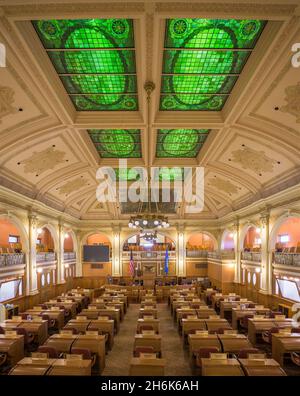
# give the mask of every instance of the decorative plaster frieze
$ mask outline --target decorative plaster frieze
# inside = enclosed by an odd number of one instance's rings
[[[2,122],[2,118],[11,114],[14,114],[18,112],[17,108],[13,106],[15,100],[14,97],[15,93],[13,89],[9,87],[5,86],[0,86],[0,123]]]

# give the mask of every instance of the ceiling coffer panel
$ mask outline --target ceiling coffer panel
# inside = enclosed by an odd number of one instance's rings
[[[43,45],[71,100],[78,111],[129,111],[138,110],[138,104],[133,20],[129,19],[85,19],[83,20],[40,20],[32,22]]]
[[[166,25],[160,104],[160,110],[185,111],[195,110],[202,111],[220,111],[225,104],[244,66],[252,52],[258,39],[267,22],[258,20],[244,20],[176,19],[168,19]]]

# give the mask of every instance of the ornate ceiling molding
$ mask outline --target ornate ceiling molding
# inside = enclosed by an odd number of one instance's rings
[[[14,114],[18,112],[17,108],[13,106],[15,100],[14,97],[15,93],[13,89],[9,87],[5,86],[0,86],[0,124],[2,119],[3,118],[11,114]]]

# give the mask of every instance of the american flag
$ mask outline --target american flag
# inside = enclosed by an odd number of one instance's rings
[[[133,256],[132,249],[130,252],[130,258],[129,269],[130,273],[132,276],[133,278],[135,271]]]

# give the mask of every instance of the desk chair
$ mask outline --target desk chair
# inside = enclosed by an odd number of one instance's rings
[[[27,351],[33,350],[34,348],[34,334],[29,333],[25,328],[19,327],[17,327],[12,330],[16,331],[17,335],[23,335],[24,337],[24,346]]]
[[[266,341],[266,343],[271,345],[272,343],[272,334],[279,333],[279,327],[272,327],[271,329],[262,333],[262,338],[265,343]]]
[[[5,333],[4,329],[0,326],[0,334],[5,334]]]
[[[56,323],[55,319],[51,319],[49,315],[45,314],[42,314],[42,320],[46,320],[48,323],[48,330],[54,330],[55,326],[56,328]]]
[[[295,327],[297,328],[292,328],[291,331],[291,333],[300,333],[300,327]]]
[[[62,330],[68,330],[72,331],[72,334],[75,335],[79,334],[79,332],[76,328],[72,327],[66,327]]]
[[[200,369],[200,373],[201,373],[202,367],[202,363],[201,359],[204,358],[210,358],[210,354],[213,353],[218,353],[219,351],[220,350],[216,347],[209,347],[205,348],[201,348],[197,351],[195,353],[196,361],[195,359],[196,367],[198,367]]]
[[[151,331],[155,331],[154,330],[153,326],[149,325],[141,325],[139,329],[139,333],[142,333],[144,331],[149,331],[147,330]]]
[[[58,358],[62,357],[63,354],[59,354],[56,348],[48,346],[39,346],[37,350],[38,353],[46,353],[48,357],[48,358],[53,359],[58,359]]]
[[[72,347],[71,350],[71,354],[82,355],[84,360],[91,360],[92,362],[91,366],[93,367],[95,365],[97,356],[90,351],[89,349],[85,348],[80,348]]]
[[[270,317],[268,318],[275,318],[276,315],[282,315],[282,312],[280,312],[270,311],[268,316]]]
[[[252,314],[246,314],[246,315],[242,317],[239,321],[239,323],[242,329],[247,330],[248,330],[248,319],[252,318],[255,316]]]
[[[154,353],[154,348],[151,346],[139,346],[141,347],[136,347],[133,352],[133,356],[136,357],[140,357],[140,354],[143,353]]]
[[[295,365],[300,366],[300,354],[296,352],[292,352],[290,355],[290,357],[292,361]]]
[[[237,353],[236,358],[239,359],[247,359],[249,354],[257,354],[262,353],[256,348],[244,348],[246,349],[242,349]]]
[[[255,308],[255,304],[251,303],[249,305],[248,303],[248,308],[252,308],[251,309]]]
[[[104,335],[105,337],[105,344],[109,343],[108,342],[109,336],[109,332],[106,332],[102,330],[100,330],[97,328],[90,327],[89,329],[88,327],[88,331],[94,331],[98,332],[98,335]]]
[[[224,330],[229,330],[231,329],[232,331],[232,328],[227,328],[225,329],[223,328],[219,328],[214,330],[209,330],[209,334],[224,334]]]

